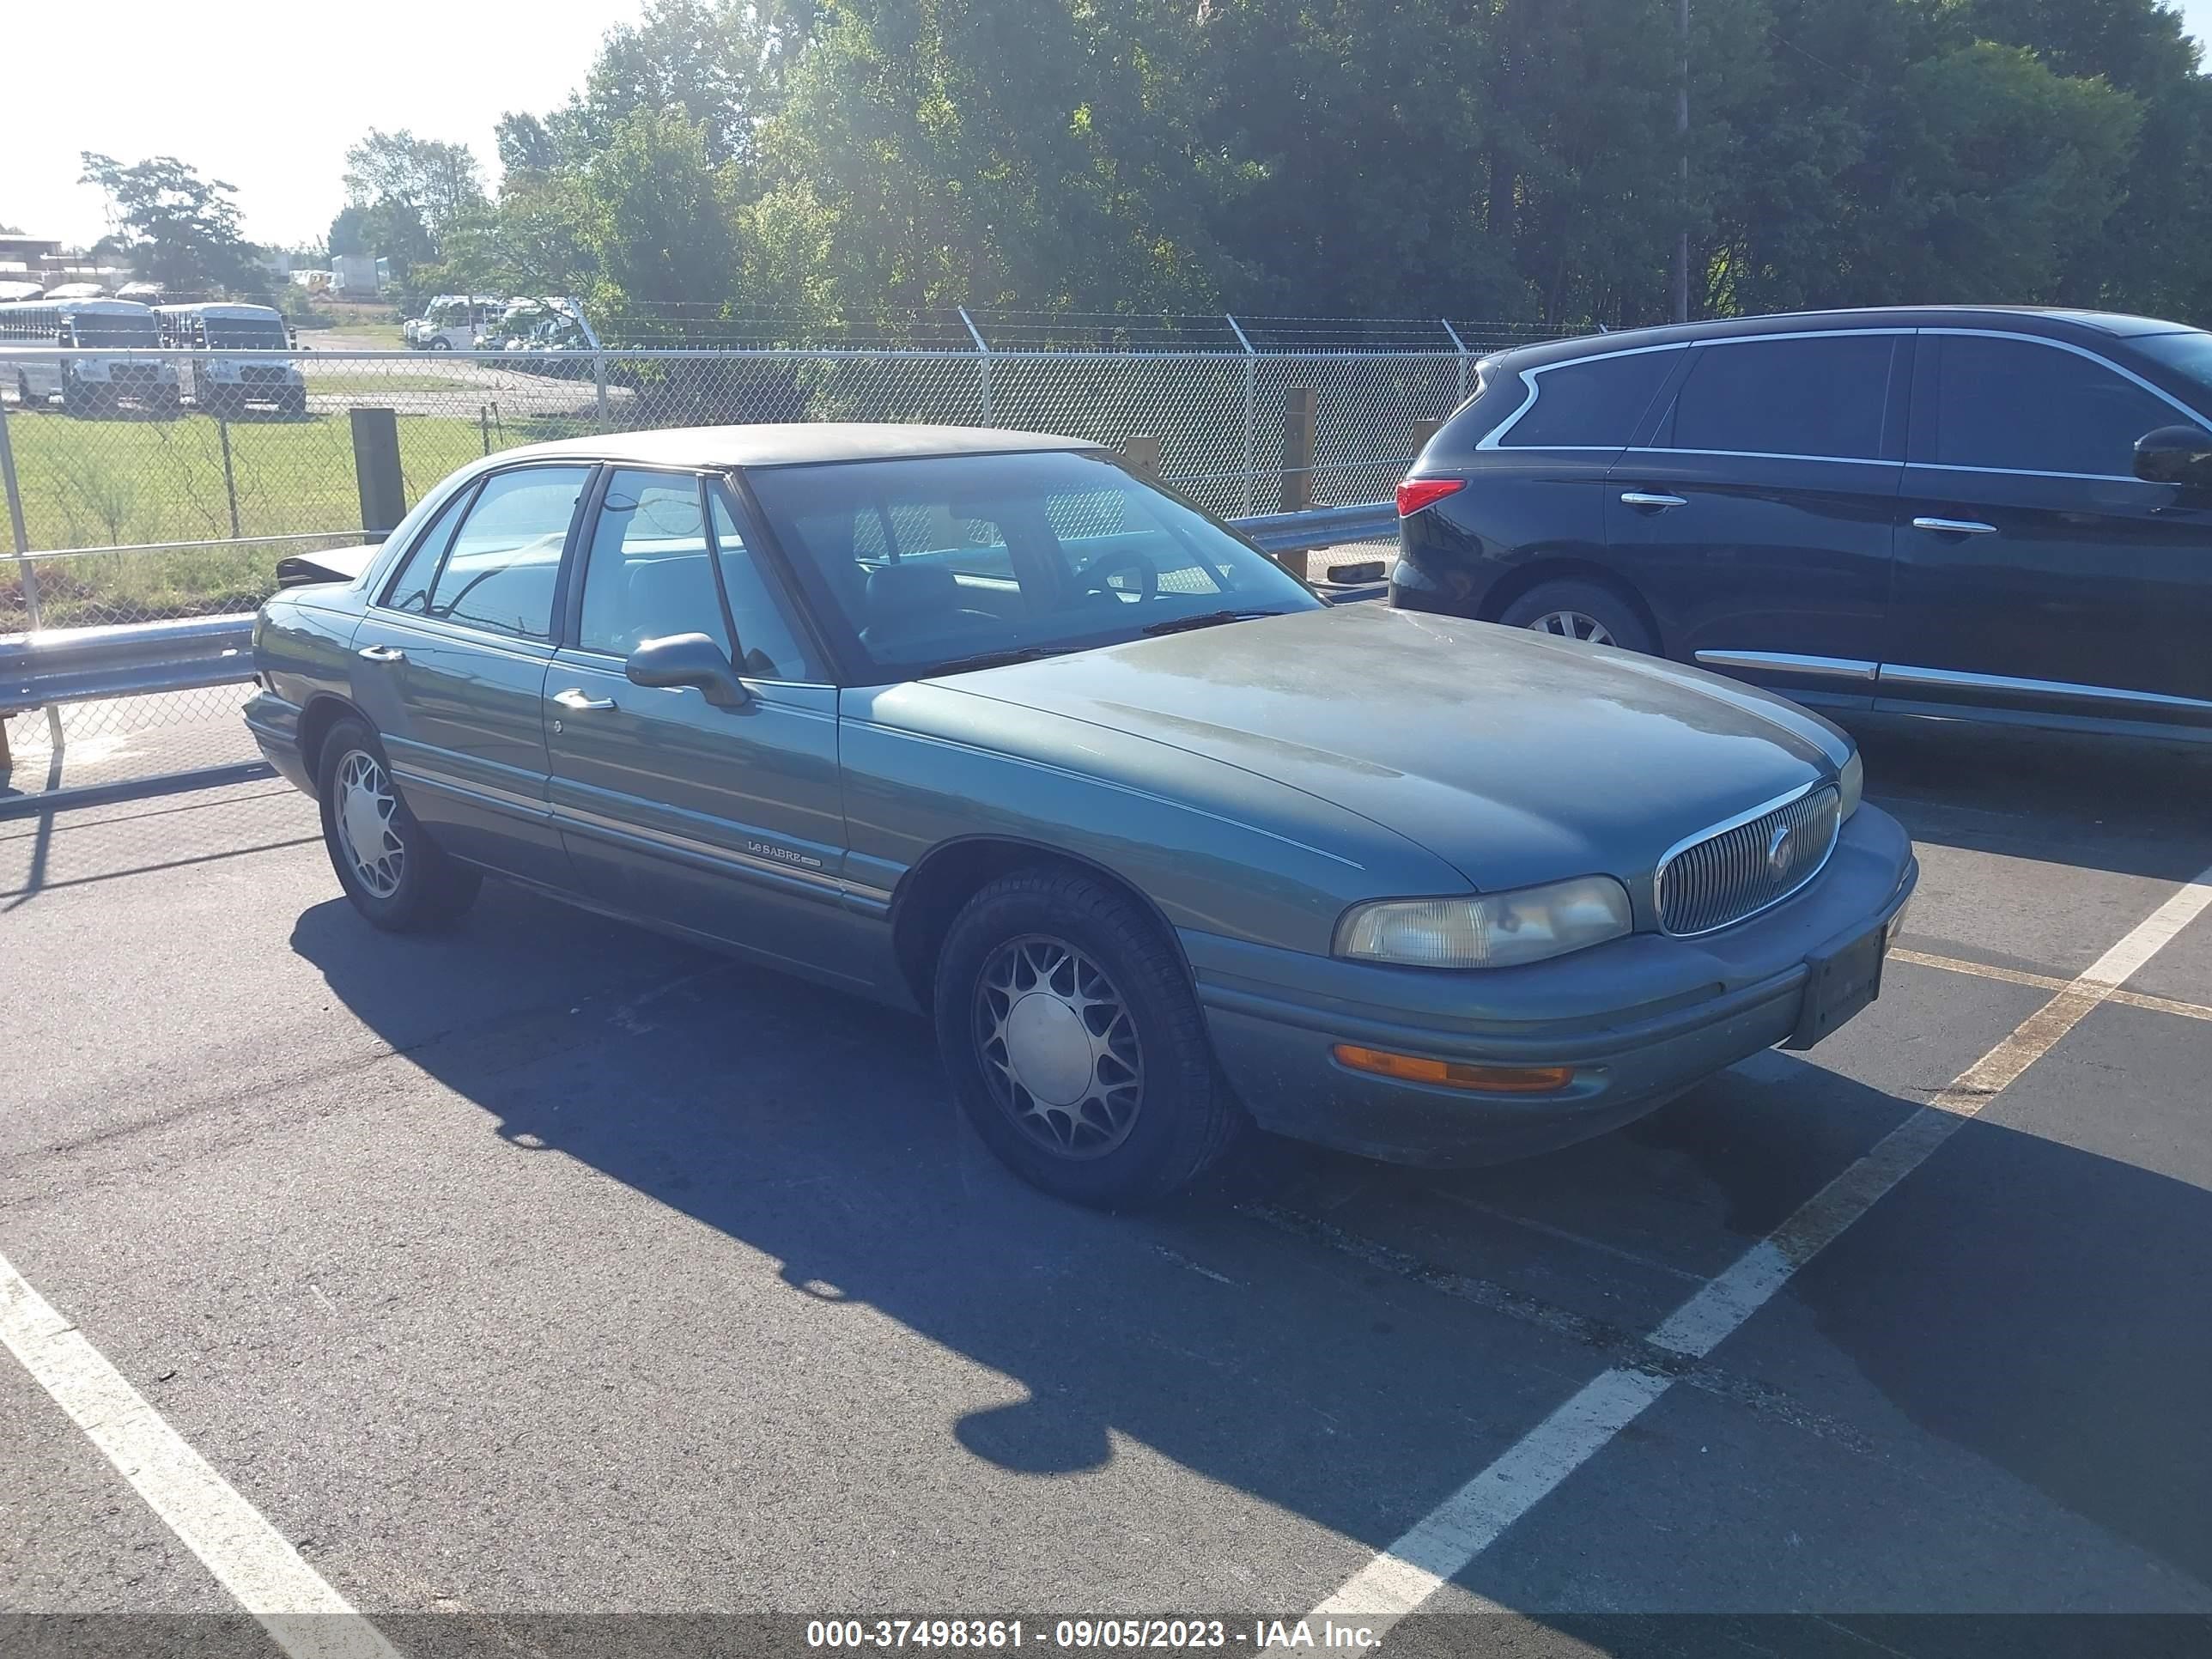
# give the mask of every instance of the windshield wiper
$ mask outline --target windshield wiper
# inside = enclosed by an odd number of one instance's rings
[[[915,678],[931,678],[948,674],[971,672],[1031,661],[1063,653],[1071,647],[1032,646],[981,653],[949,659],[933,665],[927,673]]]
[[[1283,614],[1273,611],[1249,610],[1223,610],[1161,621],[1145,626],[1140,632],[1148,636],[1162,635]]]

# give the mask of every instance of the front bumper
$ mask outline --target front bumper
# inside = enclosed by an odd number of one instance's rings
[[[1909,838],[1888,815],[1864,805],[1849,821],[1823,873],[1781,905],[1719,933],[1689,940],[1644,933],[1543,963],[1478,973],[1446,973],[1345,962],[1202,934],[1183,935],[1218,1060],[1255,1121],[1273,1132],[1393,1162],[1481,1164],[1533,1155],[1602,1133],[1649,1113],[1714,1073],[1791,1037],[1800,1028],[1811,957],[1895,921],[1919,876]],[[1340,1042],[1443,1060],[1498,1066],[1574,1067],[1573,1080],[1554,1093],[1504,1096],[1395,1080],[1344,1067],[1332,1052]]]

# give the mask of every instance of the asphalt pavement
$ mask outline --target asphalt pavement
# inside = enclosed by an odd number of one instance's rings
[[[2082,1629],[2106,1651],[2204,1651],[2212,1627],[2212,757],[1886,726],[1865,729],[1869,793],[1914,832],[1924,879],[1877,1006],[1811,1054],[1763,1054],[1629,1129],[1528,1164],[1438,1175],[1257,1141],[1222,1184],[1158,1215],[1113,1218],[1055,1204],[1006,1175],[955,1117],[922,1024],[494,884],[456,934],[403,940],[373,933],[339,896],[307,799],[267,779],[0,819],[0,1258],[151,1408],[129,1420],[191,1449],[296,1563],[408,1654],[459,1651],[646,1650],[641,1614],[678,1650],[749,1652],[749,1638],[680,1615],[1039,1619],[1093,1614],[1222,1615],[1231,1649],[1357,1591],[1407,1622],[1385,1652],[2027,1651],[2033,1632]],[[264,1651],[218,1543],[198,1551],[58,1383],[0,1353],[0,1611],[114,1618],[0,1623],[58,1654],[97,1634],[151,1649],[196,1632]],[[2025,1614],[2197,1616],[2144,1625],[1976,1622]],[[1627,1390],[1636,1409],[1597,1421],[1575,1404]]]

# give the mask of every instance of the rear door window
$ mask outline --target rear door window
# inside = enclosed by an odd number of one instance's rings
[[[1678,392],[1659,441],[1667,447],[1695,452],[1876,461],[1883,458],[1892,368],[1899,336],[1841,335],[1711,343],[1700,348]]]
[[[1678,349],[1633,352],[1554,365],[1532,371],[1537,391],[1536,402],[1506,428],[1497,444],[1506,448],[1621,448],[1629,444],[1651,402],[1679,361]]]
[[[1976,469],[2132,477],[2136,441],[2152,429],[2185,419],[2175,407],[2094,359],[2038,342],[1986,336],[1940,336],[1935,460],[1942,465]]]
[[[541,642],[550,638],[552,602],[564,544],[590,469],[583,466],[528,466],[494,474],[485,482],[464,518],[428,595],[428,616]]]

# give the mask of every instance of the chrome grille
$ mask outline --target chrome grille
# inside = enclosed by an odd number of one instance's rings
[[[1670,853],[1657,869],[1656,898],[1661,927],[1669,934],[1691,935],[1711,932],[1751,916],[1787,897],[1821,870],[1835,844],[1840,824],[1840,802],[1836,785],[1823,784],[1760,811],[1748,819],[1727,824]]]

